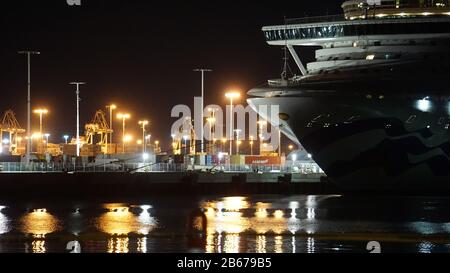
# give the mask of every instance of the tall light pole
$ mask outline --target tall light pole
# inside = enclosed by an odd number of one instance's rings
[[[213,70],[209,69],[202,68],[200,69],[194,69],[195,72],[201,72],[201,115],[201,130],[200,134],[201,142],[201,152],[203,155],[204,149],[204,130],[203,126],[204,120],[204,79],[204,73],[206,72],[210,72]]]
[[[63,137],[65,140],[65,144],[68,144],[68,140],[69,136],[68,135],[64,135]]]
[[[142,137],[143,149],[143,153],[147,152],[146,151],[145,146],[145,135],[146,129],[145,131],[145,126],[149,124],[150,123],[146,120],[141,120],[143,121],[139,121],[138,124],[142,126]]]
[[[251,154],[253,157],[253,147],[254,141],[253,136],[250,136],[250,140]]]
[[[40,134],[42,135],[43,129],[43,115],[48,113],[48,110],[46,109],[37,109],[33,111],[34,113],[39,115],[40,124],[39,129]]]
[[[110,124],[109,124],[111,132],[110,133],[109,141],[112,145],[113,142],[112,140],[113,128],[113,121],[112,123],[113,117],[113,109],[114,111],[117,107],[116,105],[112,104],[105,107],[108,109],[109,109],[109,118]],[[106,138],[106,144],[108,144],[108,138]]]
[[[31,87],[31,55],[38,55],[41,53],[38,51],[18,51],[18,54],[26,54],[27,56],[28,65],[27,70],[28,71],[27,88],[28,93],[27,94],[27,134],[28,138],[27,139],[26,158],[26,162],[29,163],[30,159],[31,141],[31,91],[30,93]]]
[[[125,121],[130,118],[130,115],[128,114],[119,113],[117,116],[117,118],[122,119],[122,153],[125,153]]]
[[[240,93],[238,92],[228,92],[224,95],[229,99],[230,99],[230,126],[229,130],[230,134],[230,142],[229,151],[230,157],[232,154],[232,144],[234,124],[233,119],[234,114],[233,109],[233,100],[234,98],[238,98],[240,97]]]
[[[76,137],[76,148],[77,156],[80,156],[80,138],[79,134],[80,128],[80,115],[79,104],[81,100],[79,95],[80,93],[79,87],[82,85],[87,84],[84,82],[73,82],[69,83],[72,85],[76,85],[76,101],[77,117],[77,121],[76,128],[77,126]]]

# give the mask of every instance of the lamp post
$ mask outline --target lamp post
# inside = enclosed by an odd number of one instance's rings
[[[48,113],[48,110],[46,109],[37,109],[33,111],[34,113],[39,115],[39,122],[40,120],[39,131],[42,136],[43,128],[43,115]]]
[[[146,129],[145,131],[145,126],[149,124],[150,123],[146,120],[141,120],[143,121],[139,121],[138,124],[142,126],[142,137],[143,153],[147,152],[146,151],[145,146],[145,135]]]
[[[18,54],[26,54],[28,63],[27,68],[28,73],[27,86],[27,137],[28,135],[27,142],[26,157],[26,161],[28,164],[30,160],[31,146],[32,145],[31,141],[31,55],[38,55],[41,53],[37,51],[18,51]]]
[[[113,131],[113,124],[112,120],[113,114],[113,109],[114,111],[117,107],[116,105],[112,104],[105,107],[108,109],[109,109],[110,126],[110,130],[111,130],[109,139],[111,144],[113,143],[112,137]],[[108,138],[106,138],[106,145],[107,143],[108,144]],[[107,145],[105,146],[107,147],[108,145]]]
[[[122,153],[125,153],[125,133],[126,119],[129,119],[130,117],[130,115],[128,114],[119,113],[117,116],[118,119],[122,119]]]
[[[222,143],[221,147],[221,151],[224,152],[225,149],[226,139],[227,138],[223,138],[221,142]]]
[[[233,130],[234,125],[233,118],[233,99],[241,97],[239,92],[231,91],[232,92],[228,92],[225,94],[226,98],[230,99],[230,130],[229,128],[230,136],[230,143],[229,150],[230,156],[232,153],[232,148]]]
[[[200,69],[194,69],[195,72],[201,72],[201,115],[201,130],[200,134],[201,142],[201,151],[202,155],[204,151],[204,130],[203,126],[204,112],[203,114],[204,108],[204,73],[206,72],[210,72],[213,70],[209,69],[202,68]]]
[[[63,137],[65,140],[65,144],[68,144],[68,140],[69,136],[68,135],[64,135]]]
[[[74,85],[76,85],[76,99],[77,123],[76,125],[77,129],[76,136],[76,150],[77,156],[80,156],[80,135],[79,137],[80,126],[79,121],[80,117],[79,113],[80,114],[79,108],[80,98],[79,93],[80,95],[79,86],[82,85],[87,84],[83,82],[72,82],[69,84]]]

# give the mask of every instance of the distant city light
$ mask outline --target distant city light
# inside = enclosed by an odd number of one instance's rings
[[[68,135],[64,135],[63,137],[65,141],[65,144],[67,144],[69,136]]]
[[[416,102],[416,106],[420,111],[427,112],[431,109],[431,101],[427,100],[429,99],[429,97],[425,97],[425,98]]]
[[[276,210],[274,213],[274,217],[280,219],[278,218],[283,218],[284,214],[282,210]]]
[[[131,135],[125,135],[124,139],[122,140],[125,142],[129,142],[133,140],[131,139],[133,139]]]
[[[240,93],[237,91],[230,91],[226,93],[225,96],[225,97],[230,98],[238,98],[240,97]]]

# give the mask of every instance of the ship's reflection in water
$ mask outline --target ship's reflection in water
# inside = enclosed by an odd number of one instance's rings
[[[47,251],[46,244],[46,235],[62,229],[58,219],[55,216],[48,212],[46,208],[41,208],[39,209],[34,209],[27,213],[22,216],[20,220],[19,230],[23,233],[27,235],[31,235],[32,239],[31,244],[31,251],[34,253],[44,253]],[[25,251],[29,253],[30,247],[28,242],[25,245]]]
[[[202,205],[206,212],[207,220],[207,228],[206,253],[217,252],[235,253],[244,252],[250,250],[240,247],[240,238],[242,233],[247,237],[252,235],[256,235],[256,242],[254,251],[260,253],[272,252],[279,253],[285,252],[288,248],[290,252],[296,253],[296,234],[301,228],[301,222],[298,216],[298,210],[300,206],[299,201],[290,201],[288,208],[282,207],[278,208],[271,203],[258,202],[252,205],[245,197],[227,197],[220,200],[204,202]],[[315,196],[309,196],[304,205],[307,210],[305,222],[314,220],[316,203]],[[314,241],[311,237],[312,240],[308,241],[308,248],[314,252]],[[306,230],[310,233],[314,232],[311,230]],[[269,244],[272,249],[267,249]]]
[[[120,204],[108,204],[103,207],[108,210],[95,220],[95,225],[98,230],[109,235],[107,253],[128,253],[130,249],[129,245],[130,241],[129,234],[138,235],[137,242],[137,252],[141,252],[143,253],[147,252],[147,236],[157,225],[155,218],[151,216],[149,211],[152,207],[149,205],[143,205],[138,207],[140,211],[138,215],[129,210],[135,210],[136,207],[131,207]]]

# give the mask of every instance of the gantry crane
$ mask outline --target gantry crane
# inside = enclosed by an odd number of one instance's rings
[[[5,132],[9,133],[9,151],[11,154],[18,155],[20,154],[17,148],[18,148],[18,142],[20,142],[22,138],[18,135],[25,133],[25,130],[21,128],[21,127],[18,121],[15,116],[15,113],[11,110],[7,110],[4,114],[2,119],[2,123],[0,125],[0,132],[1,140],[3,140],[3,132]]]
[[[85,129],[86,141],[87,144],[94,144],[95,139],[94,141],[95,136],[99,134],[100,138],[99,142],[95,143],[96,144],[101,146],[103,151],[106,153],[107,149],[107,146],[106,148],[108,134],[114,133],[112,132],[114,131],[110,129],[106,120],[106,116],[104,112],[101,110],[97,110],[94,117],[91,122],[91,123],[85,125]]]

